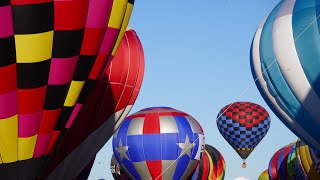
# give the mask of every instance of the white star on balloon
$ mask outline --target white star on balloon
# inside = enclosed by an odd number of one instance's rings
[[[115,149],[117,150],[117,151],[120,155],[121,160],[123,160],[123,158],[125,158],[129,160],[130,160],[126,153],[128,150],[129,146],[124,146],[123,147],[122,142],[120,138],[119,147]]]
[[[186,138],[184,143],[177,143],[177,144],[182,150],[180,155],[179,158],[186,154],[190,157],[191,157],[191,149],[194,145],[195,147],[195,143],[190,143],[190,141],[188,135],[186,135]]]

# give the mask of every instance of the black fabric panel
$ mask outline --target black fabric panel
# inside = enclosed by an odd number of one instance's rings
[[[81,55],[79,58],[75,72],[73,78],[73,80],[78,81],[85,81],[88,77],[92,67],[96,58],[96,56],[87,56]]]
[[[11,37],[1,38],[0,39],[0,67],[5,66],[12,64],[16,62],[16,58],[15,43],[14,36],[9,36]]]
[[[85,83],[83,88],[81,92],[77,101],[77,103],[79,103],[84,104],[88,96],[89,96],[96,84],[96,81],[94,80],[88,79]]]
[[[129,3],[133,5],[135,1],[136,0],[128,0],[128,4]]]
[[[37,88],[42,86],[47,85],[48,81],[50,66],[51,60],[45,60],[45,61],[34,63],[17,63],[17,68],[18,88],[20,89],[24,89]]]
[[[42,176],[47,163],[47,156],[45,156],[38,158],[34,158],[27,160],[14,162],[12,163],[5,163],[0,165],[0,179],[3,180],[34,180],[38,178],[42,179],[41,176]]]
[[[5,6],[10,5],[10,0],[0,0],[0,6]]]
[[[66,125],[68,120],[71,115],[74,108],[72,107],[63,107],[62,111],[61,112],[60,116],[56,125],[55,130],[59,130],[61,131],[65,128],[65,124]]]
[[[218,151],[213,147],[209,145],[206,144],[205,147],[206,151],[207,150],[211,157],[210,157],[212,160],[213,164],[217,167],[217,164],[220,159],[220,155]]]
[[[15,34],[32,34],[46,32],[54,29],[54,2],[49,2],[47,3],[32,4],[22,5],[13,5],[12,8],[13,20],[14,26],[14,30]]]
[[[48,176],[45,180],[71,179],[79,174],[84,167],[94,158],[98,152],[108,140],[112,137],[114,125],[117,120],[112,117],[96,130],[92,133],[84,140],[83,140],[79,146],[75,149],[65,158],[64,158],[62,162],[53,167],[53,171],[47,172]],[[72,126],[69,133],[78,133],[73,131],[72,130]],[[68,169],[68,171],[65,170]]]
[[[47,87],[46,98],[45,102],[44,109],[49,110],[57,109],[62,107],[65,101],[70,85],[70,83],[66,83],[68,84],[58,85],[48,85]]]
[[[80,54],[81,47],[84,34],[84,29],[79,30],[61,31],[56,31],[54,32],[53,43],[53,52],[52,56],[55,58],[64,58],[76,56]]]

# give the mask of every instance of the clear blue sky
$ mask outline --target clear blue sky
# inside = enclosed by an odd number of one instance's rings
[[[261,105],[267,109],[271,116],[271,128],[266,136],[247,160],[247,169],[241,169],[242,160],[220,134],[217,128],[215,119],[220,109],[225,105],[234,101],[254,81],[251,75],[249,59],[251,42],[256,29],[264,17],[269,13],[279,0],[203,0],[199,1],[166,0],[157,1],[151,0],[136,0],[133,14],[130,21],[130,25],[138,34],[144,47],[146,63],[145,77],[140,94],[130,114],[147,107],[154,106],[169,106],[188,113],[200,122],[205,131],[206,143],[214,146],[224,155],[227,167],[225,180],[233,180],[237,177],[243,176],[251,180],[256,180],[262,171],[267,168],[270,158],[279,148],[292,142],[297,139],[272,112],[261,97],[255,85],[251,86],[238,101],[250,101]],[[111,141],[109,141],[98,155],[89,179],[95,180],[99,178],[112,179],[109,166],[112,153]]]

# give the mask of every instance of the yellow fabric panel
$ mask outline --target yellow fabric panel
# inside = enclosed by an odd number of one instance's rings
[[[221,161],[223,162],[223,170],[219,177],[218,176],[217,180],[223,180],[225,172],[226,166],[226,165],[225,161]]]
[[[52,57],[53,35],[53,30],[48,32],[33,34],[15,35],[16,51],[17,63],[29,63],[40,62],[51,58]]]
[[[306,144],[305,148],[305,152],[307,159],[308,163],[308,167],[309,171],[307,171],[308,175],[311,180],[318,180],[320,179],[320,175],[318,174],[316,169],[315,168],[315,161],[314,163],[311,157],[310,151],[308,146]]]
[[[213,164],[212,159],[209,153],[205,150],[206,153],[208,157],[209,163],[209,175],[208,180],[210,180],[211,176],[213,172]]]
[[[308,166],[311,167],[313,165],[311,156],[309,150],[308,146],[305,146],[305,153],[307,158]]]
[[[300,157],[303,167],[306,172],[310,171],[306,168],[308,163],[307,160],[304,150],[304,147],[299,145],[297,149],[297,152]]]
[[[17,157],[18,133],[18,117],[19,116],[15,115],[11,117],[6,119],[1,119],[0,122],[0,152],[3,163],[9,163],[17,161]]]
[[[133,7],[133,5],[129,3],[128,2],[124,18],[123,19],[122,26],[121,26],[119,34],[114,47],[112,53],[113,57],[114,56],[119,46],[124,35],[126,30],[132,13]]]
[[[123,19],[127,6],[127,4],[128,0],[114,0],[110,17],[108,24],[108,27],[110,27],[118,29],[120,28],[122,23]]]
[[[33,157],[35,147],[38,134],[33,136],[25,138],[19,138],[18,141],[19,146],[18,149],[18,159],[20,160],[24,160],[29,159]]]
[[[73,107],[75,105],[78,98],[85,83],[85,81],[72,81],[70,87],[65,101],[64,106],[69,107]]]

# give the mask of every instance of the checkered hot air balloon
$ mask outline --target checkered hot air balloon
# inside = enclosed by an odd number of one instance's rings
[[[240,156],[243,160],[243,168],[247,167],[246,166],[245,160],[259,143],[267,133],[270,126],[270,118],[268,112],[264,108],[257,104],[249,102],[236,102],[231,104],[230,104],[221,109],[217,117],[217,125],[219,130],[221,134],[226,140],[235,150]]]
[[[113,142],[113,151],[116,158],[128,175],[137,180],[142,179],[155,179],[159,180],[172,179],[186,179],[193,173],[201,158],[204,146],[204,136],[202,128],[194,118],[183,112],[167,107],[155,107],[142,110],[126,118],[118,130],[114,135]]]
[[[131,109],[139,93],[142,84],[144,73],[144,54],[142,45],[136,33],[133,29],[128,29],[125,33],[124,37],[121,42],[119,48],[110,64],[88,98],[78,115],[73,126],[62,142],[57,152],[50,162],[48,169],[54,169],[53,173],[61,174],[65,177],[74,177],[88,162],[94,158],[96,154],[111,137],[118,128]],[[72,171],[79,170],[75,175],[65,171],[66,168]]]
[[[319,32],[320,28],[319,23],[320,23],[319,14],[320,12],[318,0],[282,0],[263,21],[257,30],[252,44],[251,53],[251,65],[253,77],[255,80],[257,87],[265,101],[282,122],[294,133],[309,145],[320,150],[320,113],[319,109],[320,105],[320,37]]]
[[[191,180],[203,180],[207,179],[214,180],[223,180],[225,176],[226,166],[225,160],[224,159],[221,153],[215,148],[207,144],[205,146],[204,152],[201,159],[199,164],[192,177]]]
[[[42,176],[47,164],[47,159],[56,151],[59,144],[72,124],[87,96],[103,72],[109,59],[112,59],[127,26],[133,5],[133,0],[0,0],[0,141],[0,169],[1,179],[19,179],[26,178],[33,179],[37,176]],[[105,41],[104,46],[100,46],[102,41]]]

